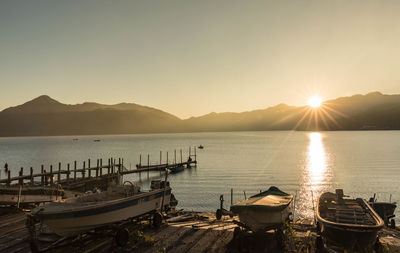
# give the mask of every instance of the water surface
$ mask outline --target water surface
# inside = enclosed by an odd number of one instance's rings
[[[36,171],[42,164],[48,169],[50,165],[57,166],[60,161],[63,167],[76,160],[81,167],[82,162],[91,158],[94,165],[96,158],[123,157],[127,168],[133,167],[139,160],[139,155],[142,154],[142,163],[147,163],[147,154],[150,154],[150,163],[159,163],[160,156],[159,151],[163,150],[162,161],[166,161],[166,150],[170,162],[174,161],[174,150],[177,150],[177,160],[180,160],[180,148],[186,160],[188,153],[188,147],[202,145],[206,148],[197,151],[198,166],[175,175],[169,175],[176,196],[179,201],[179,206],[188,210],[205,211],[215,211],[219,204],[219,195],[224,193],[227,209],[230,202],[230,188],[234,189],[234,202],[243,199],[245,194],[249,196],[274,185],[296,196],[296,216],[312,218],[313,214],[313,203],[323,191],[332,191],[336,188],[343,188],[346,194],[351,196],[369,198],[376,192],[379,200],[389,200],[391,193],[393,201],[400,201],[400,131],[363,131],[317,132],[268,131],[270,132],[238,132],[140,135],[91,136],[0,138],[0,159],[1,165],[7,162],[14,176],[22,166],[26,172],[31,165]],[[140,178],[136,175],[125,176],[124,180],[133,180],[148,188],[147,173],[143,173]],[[150,179],[159,177],[159,173],[150,173]],[[396,214],[400,217],[400,207]],[[93,142],[98,138],[101,142]],[[73,141],[74,137],[80,140]],[[1,175],[4,179],[4,170]]]

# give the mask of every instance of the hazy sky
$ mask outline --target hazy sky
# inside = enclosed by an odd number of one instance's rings
[[[72,104],[93,101],[109,104],[124,102],[132,102],[159,108],[183,118],[212,112],[241,111],[265,108],[282,102],[293,105],[304,105],[311,94],[318,93],[325,99],[379,90],[384,93],[400,93],[400,1],[334,0],[296,1],[190,1],[146,0],[140,1],[62,0],[36,1],[2,0],[0,4],[0,109],[23,103],[40,95],[46,94],[62,102]]]

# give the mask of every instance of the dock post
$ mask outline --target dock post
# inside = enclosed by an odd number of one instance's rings
[[[194,146],[194,155],[195,159],[194,157],[194,162],[197,163],[197,157],[196,150],[196,146]]]
[[[21,167],[19,174],[20,177],[24,176],[23,175],[23,167]],[[19,179],[19,185],[23,185],[23,179]]]
[[[8,175],[8,179],[6,185],[9,186],[10,186],[11,178],[10,170],[7,171]]]
[[[191,157],[191,146],[189,146],[189,157]]]
[[[57,183],[60,184],[61,178],[61,164],[59,161],[58,172]]]
[[[103,168],[102,157],[100,160],[100,176],[102,176],[102,172]]]
[[[150,155],[148,153],[147,160],[147,166],[149,167],[150,164],[149,159]]]
[[[99,177],[99,171],[100,161],[101,160],[97,159],[96,173],[96,177]]]
[[[67,171],[66,180],[67,184],[69,184],[70,172],[70,165],[68,162],[67,167]]]
[[[121,158],[118,158],[118,173],[122,172],[121,171]]]
[[[86,178],[85,177],[85,173],[86,163],[84,160],[83,164],[82,175],[82,179]]]
[[[74,182],[76,179],[76,175],[77,171],[76,173],[77,167],[77,161],[74,161]]]
[[[168,169],[169,160],[168,157],[168,150],[166,153],[166,168]],[[161,177],[162,172],[161,167],[159,171],[160,175]]]
[[[109,176],[110,172],[111,164],[110,163],[110,159],[108,159],[107,173]]]
[[[33,167],[30,167],[30,183],[32,187],[34,184],[33,169]]]
[[[174,151],[174,162],[176,165],[176,148]]]
[[[231,188],[231,205],[233,205],[233,188]]]
[[[160,166],[162,163],[162,151],[160,151]]]
[[[44,186],[44,174],[43,176],[44,170],[44,165],[41,165],[41,186]]]
[[[53,185],[54,181],[54,180],[53,177],[54,179],[53,174],[53,167],[54,166],[50,165],[50,185]]]
[[[89,158],[88,160],[88,178],[92,177],[91,176],[91,163]]]
[[[180,158],[182,164],[183,161],[182,160],[182,149],[180,149],[180,156],[181,160]]]
[[[140,168],[141,166],[142,155],[140,153],[139,166]]]

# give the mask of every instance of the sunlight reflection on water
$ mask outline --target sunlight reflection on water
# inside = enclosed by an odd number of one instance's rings
[[[296,201],[296,211],[298,216],[302,218],[312,218],[315,206],[318,196],[319,196],[328,189],[331,182],[332,175],[327,162],[329,158],[326,153],[323,142],[323,134],[316,132],[308,134],[309,142],[307,150],[305,154],[306,158],[306,164],[302,172],[301,185],[299,192],[299,201]],[[313,205],[313,209],[309,208]]]

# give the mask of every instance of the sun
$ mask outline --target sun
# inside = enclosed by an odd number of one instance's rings
[[[311,97],[308,100],[308,105],[314,108],[318,108],[321,105],[322,101],[321,97],[317,95],[315,95]]]

